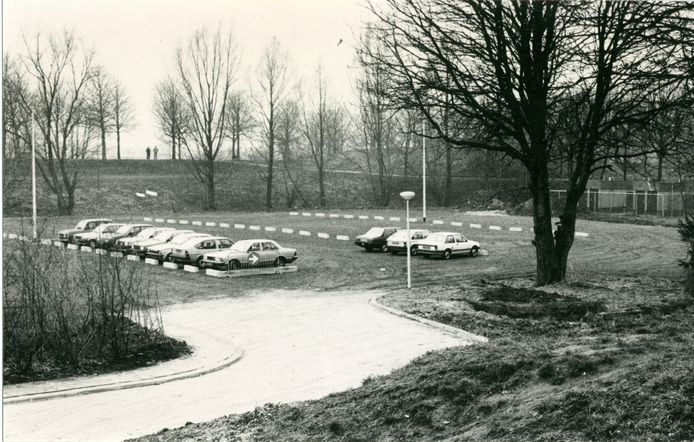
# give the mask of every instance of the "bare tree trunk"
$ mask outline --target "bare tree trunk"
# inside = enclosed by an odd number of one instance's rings
[[[206,173],[207,181],[207,210],[216,210],[215,193],[215,163],[214,159],[208,159],[207,164],[207,175]]]

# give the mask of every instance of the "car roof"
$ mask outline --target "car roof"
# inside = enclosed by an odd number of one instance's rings
[[[269,242],[278,243],[274,240],[266,238],[261,238],[263,239],[246,239],[235,242],[235,244],[240,244],[240,245],[257,242]]]
[[[97,221],[101,221],[110,223],[113,220],[106,218],[91,218],[89,219],[83,219],[78,221],[78,223],[84,222],[85,223]]]
[[[206,236],[202,237],[193,237],[188,240],[181,245],[184,245],[193,242],[205,240],[212,240],[223,239],[228,240],[233,242],[234,241],[229,238],[220,236]]]
[[[434,234],[442,234],[449,235],[458,234],[462,234],[461,232],[457,232],[443,231],[437,231],[435,232],[431,232],[432,236]]]

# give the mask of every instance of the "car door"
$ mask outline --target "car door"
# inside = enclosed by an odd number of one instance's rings
[[[461,254],[466,252],[470,249],[468,240],[460,234],[455,234],[454,236],[456,243],[456,250]]]
[[[263,252],[263,260],[267,263],[271,262],[274,263],[274,261],[278,256],[279,248],[273,242],[267,241],[262,243]]]
[[[262,261],[262,251],[261,242],[254,242],[247,248],[247,261],[250,266],[257,266],[261,265]]]
[[[454,235],[447,235],[444,241],[444,250],[446,249],[450,249],[452,254],[455,254],[457,251]]]

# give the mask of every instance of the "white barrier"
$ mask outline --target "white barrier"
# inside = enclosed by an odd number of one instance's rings
[[[129,261],[135,261],[139,262],[140,261],[140,257],[135,255],[127,255],[126,258]],[[152,259],[158,263],[159,262],[155,259],[151,258],[146,258],[148,259]]]
[[[582,237],[584,238],[589,237],[589,233],[583,232],[575,232],[575,237]]]
[[[3,238],[7,238],[7,233],[3,232],[2,234]]]
[[[147,190],[145,191],[146,195],[147,195],[155,197],[158,196],[158,193],[154,191]]]
[[[219,226],[220,227],[224,228],[228,228],[231,226],[227,223],[221,223],[220,221]]]
[[[205,222],[205,226],[209,227],[213,227],[216,226],[216,222]]]
[[[205,273],[208,277],[209,276],[220,278],[225,278],[229,277],[228,272],[226,271],[217,270],[213,269],[206,269]]]
[[[328,239],[330,238],[330,235],[325,233],[317,233],[317,235],[319,238]]]
[[[482,225],[480,224],[471,223],[470,225],[469,223],[470,228],[482,229]]]
[[[337,240],[348,241],[350,240],[349,236],[343,235],[336,235],[336,238]]]
[[[234,224],[234,228],[237,229],[245,229],[245,224]]]
[[[289,212],[289,215],[292,216],[298,216],[299,214],[299,212]]]
[[[142,219],[146,222],[150,222],[153,221],[151,217],[144,217],[144,219]]]
[[[260,275],[277,274],[293,273],[298,271],[298,266],[286,266],[284,267],[272,267],[238,270],[233,270],[228,272],[228,277],[239,277]]]
[[[369,219],[369,216],[364,215],[360,215],[357,217],[361,220],[365,220]]]
[[[299,233],[300,235],[305,236],[311,236],[311,232],[302,230],[300,230]]]
[[[294,233],[294,230],[290,228],[283,228],[281,229],[282,233],[285,233],[290,234]]]
[[[156,217],[155,222],[159,223],[163,223],[164,221],[164,219],[162,218],[157,218]]]
[[[323,218],[325,217],[325,213],[315,213],[316,218],[317,217],[321,217]]]
[[[197,267],[190,265],[184,265],[183,269],[185,272],[194,273],[199,273],[200,269]]]
[[[353,219],[354,217],[354,215],[348,214],[342,216],[346,219]]]
[[[399,221],[401,220],[400,217],[395,217],[391,216],[390,218],[389,216],[389,221]]]
[[[275,232],[277,228],[268,226],[264,228],[265,231],[270,232]]]
[[[175,219],[167,219],[167,223],[170,224],[176,224],[177,222],[177,220]]]
[[[78,250],[79,248],[79,246],[75,244],[68,244],[67,247],[67,249],[72,250]]]
[[[11,233],[9,235],[8,233],[8,238],[11,239],[15,239],[17,238],[17,234]]]
[[[444,223],[444,221],[440,220],[433,220],[432,224],[433,223],[435,225],[443,225]]]
[[[253,225],[249,226],[249,229],[252,230],[257,231],[261,230],[260,226],[256,226]]]
[[[111,257],[122,258],[123,258],[123,254],[120,252],[111,252],[110,255]]]
[[[495,230],[499,231],[502,230],[500,226],[492,225],[490,225],[489,228],[489,230]]]
[[[478,252],[479,255],[482,256],[488,256],[489,254],[489,252],[488,251],[484,249],[480,249]]]
[[[163,268],[174,270],[178,270],[178,264],[173,262],[164,262],[163,264]]]
[[[53,245],[56,247],[62,247],[60,248],[64,247],[64,243],[60,241],[53,241]]]
[[[52,240],[48,239],[43,239],[45,240],[41,240],[41,244],[46,245],[50,245],[52,244]]]
[[[329,214],[329,217],[332,218],[338,218],[341,216],[338,214]]]
[[[462,222],[453,221],[449,223],[453,226],[460,227],[462,226]]]
[[[189,221],[187,220],[179,220],[179,224],[184,225],[190,224],[189,223]]]
[[[510,226],[509,231],[516,232],[521,232],[522,230],[522,228],[520,227],[511,227]]]
[[[308,212],[304,212],[303,211],[302,216],[306,217],[310,217],[311,215],[312,214]]]
[[[100,249],[94,249],[94,253],[98,255],[107,255],[107,250],[98,248]]]
[[[192,225],[197,226],[202,226],[202,222],[200,221],[192,221]]]
[[[374,220],[378,220],[383,221],[385,218],[382,216],[373,216]]]
[[[91,253],[93,250],[92,248],[87,246],[82,246],[80,250],[83,252]]]
[[[157,266],[159,265],[159,261],[157,259],[153,258],[146,258],[145,260],[145,264]],[[129,258],[128,258],[129,260],[131,259]],[[129,255],[132,256],[134,255]]]
[[[410,218],[409,221],[411,223],[417,223],[418,221],[418,219],[416,218]]]

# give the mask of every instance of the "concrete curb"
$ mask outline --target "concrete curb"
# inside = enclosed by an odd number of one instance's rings
[[[190,369],[164,375],[154,376],[144,379],[134,379],[117,382],[87,385],[82,387],[77,387],[47,391],[12,395],[3,397],[3,404],[12,404],[69,397],[134,388],[157,385],[175,381],[197,377],[221,370],[233,364],[241,359],[244,354],[243,350],[236,348],[233,353],[207,366]],[[137,370],[132,371],[133,375]]]
[[[442,331],[447,334],[457,338],[467,340],[476,343],[484,343],[488,342],[488,338],[471,333],[461,329],[415,315],[387,306],[379,302],[379,300],[382,296],[369,299],[369,304],[388,313],[414,321]]]

